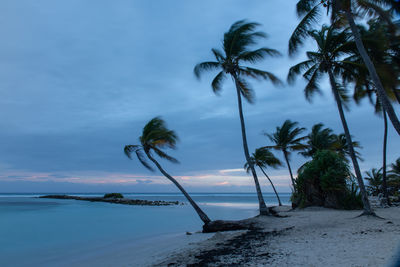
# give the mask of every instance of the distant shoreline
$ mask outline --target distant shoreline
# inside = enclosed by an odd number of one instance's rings
[[[129,205],[150,206],[166,206],[177,205],[184,204],[177,201],[157,201],[141,200],[137,199],[119,198],[115,198],[93,197],[84,197],[65,195],[46,195],[44,196],[40,196],[37,198],[58,199],[68,199],[84,201],[97,202],[102,202],[118,204]]]

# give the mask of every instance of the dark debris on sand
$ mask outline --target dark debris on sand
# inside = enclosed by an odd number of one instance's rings
[[[279,235],[283,232],[291,229],[294,227],[290,227],[279,231],[275,231],[265,232],[258,229],[252,229],[223,243],[217,243],[215,249],[201,251],[198,255],[194,256],[196,263],[188,264],[185,266],[192,267],[215,266],[246,266],[246,263],[253,262],[257,257],[264,262],[266,259],[270,259],[274,256],[273,253],[267,252],[262,247],[266,247],[266,238]],[[167,266],[182,266],[180,263],[171,263]]]

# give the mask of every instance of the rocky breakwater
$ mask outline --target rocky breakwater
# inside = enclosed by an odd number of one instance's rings
[[[141,200],[137,199],[119,198],[115,198],[93,197],[84,197],[65,195],[44,195],[46,196],[41,196],[38,198],[59,199],[69,199],[86,201],[97,202],[104,202],[118,204],[130,205],[151,206],[166,206],[184,204],[177,201],[157,201]]]

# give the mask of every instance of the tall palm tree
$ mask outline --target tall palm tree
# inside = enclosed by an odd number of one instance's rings
[[[389,28],[385,23],[381,23],[375,20],[370,20],[368,23],[369,29],[359,26],[362,39],[371,58],[376,67],[384,87],[391,101],[400,101],[397,87],[399,86],[399,67],[395,50],[391,39],[392,35],[389,32]],[[387,149],[388,127],[387,112],[378,99],[378,94],[375,86],[368,72],[366,71],[364,66],[360,64],[360,68],[357,68],[357,74],[354,83],[354,98],[357,104],[363,97],[368,97],[375,108],[375,113],[383,116],[384,128],[383,142],[382,187],[383,193],[390,206],[390,201],[387,184],[387,165],[386,161]],[[359,63],[363,63],[357,50],[352,55],[346,58],[345,61],[353,61]],[[351,80],[355,78],[352,74],[345,78]]]
[[[135,153],[139,161],[149,170],[154,171],[153,167],[147,162],[146,157],[153,163],[164,176],[178,187],[195,210],[202,221],[206,225],[212,221],[209,218],[201,209],[180,184],[171,176],[167,173],[153,156],[153,152],[161,158],[168,160],[174,163],[178,163],[177,159],[173,158],[161,150],[166,147],[175,149],[178,138],[174,131],[168,129],[164,121],[160,117],[155,117],[146,124],[142,132],[142,136],[139,137],[140,145],[126,145],[123,150],[128,158],[132,159],[132,153]]]
[[[306,99],[310,100],[312,95],[317,92],[321,92],[318,83],[324,74],[328,74],[331,87],[337,106],[348,146],[348,150],[353,164],[362,197],[364,208],[364,214],[374,214],[369,202],[367,193],[364,184],[354,148],[353,143],[344,113],[342,100],[345,100],[345,88],[340,86],[337,81],[338,76],[342,73],[348,71],[353,67],[351,63],[340,60],[342,57],[351,51],[349,43],[351,37],[347,31],[340,31],[333,26],[323,26],[319,32],[315,30],[308,33],[317,44],[318,50],[306,52],[308,59],[290,68],[288,76],[288,80],[290,83],[294,82],[295,77],[301,74],[307,80],[307,84],[305,88],[305,93]]]
[[[204,71],[217,70],[221,70],[213,80],[211,84],[213,92],[217,94],[221,91],[223,82],[229,74],[235,83],[241,127],[243,145],[246,161],[249,166],[254,179],[260,208],[260,214],[265,215],[269,213],[264,201],[256,172],[250,158],[246,134],[245,124],[242,107],[242,97],[252,104],[254,96],[253,91],[245,78],[252,78],[268,80],[275,84],[280,84],[281,82],[276,76],[269,72],[245,66],[241,63],[256,63],[268,56],[278,56],[281,54],[276,50],[264,47],[253,50],[249,48],[256,43],[257,39],[262,38],[266,38],[266,34],[255,29],[260,25],[256,23],[241,20],[234,23],[224,35],[223,44],[223,51],[213,48],[212,51],[216,61],[208,61],[197,64],[194,69],[195,76],[199,78]]]
[[[319,20],[323,8],[327,8],[327,13],[330,13],[332,22],[339,22],[338,25],[349,25],[357,48],[364,63],[377,90],[378,99],[386,111],[396,131],[400,136],[400,122],[390,102],[386,92],[374,65],[365,48],[358,28],[355,22],[355,17],[365,18],[366,16],[373,17],[377,17],[391,24],[391,17],[390,12],[384,9],[389,7],[394,3],[390,0],[298,0],[296,7],[297,15],[302,19],[294,31],[289,41],[289,54],[293,55],[304,42],[305,39],[309,36],[308,33]]]
[[[293,122],[287,119],[282,126],[276,128],[275,132],[271,134],[266,133],[265,135],[275,144],[270,146],[266,146],[263,148],[273,149],[282,151],[287,165],[292,183],[293,188],[295,191],[295,182],[289,160],[291,151],[299,151],[305,148],[304,144],[301,144],[301,141],[305,139],[307,136],[298,137],[306,128],[295,127],[298,125],[298,122]]]
[[[279,159],[274,156],[272,152],[265,148],[257,148],[253,154],[252,155],[250,159],[255,166],[258,166],[265,176],[269,181],[273,189],[278,200],[279,206],[282,206],[281,200],[273,183],[269,176],[267,174],[265,170],[268,166],[275,168],[276,168],[282,165],[282,164]],[[248,163],[247,162],[244,166],[248,174],[251,170],[250,167]]]

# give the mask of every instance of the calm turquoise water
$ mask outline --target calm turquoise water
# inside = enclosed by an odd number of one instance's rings
[[[160,207],[119,205],[115,204],[69,200],[55,200],[34,198],[38,194],[0,194],[0,266],[41,266],[47,261],[57,258],[61,259],[88,252],[126,242],[134,242],[139,243],[156,236],[201,230],[202,223],[190,205],[170,206]],[[198,202],[211,219],[241,219],[257,215],[257,198],[255,194],[207,194],[192,194],[194,200]],[[124,194],[125,197],[138,199],[176,201],[187,202],[181,194]],[[265,199],[268,205],[277,205],[275,198],[272,194],[265,194]],[[290,195],[282,193],[281,198],[284,203],[288,204]],[[76,195],[97,195],[95,194],[72,194]]]

